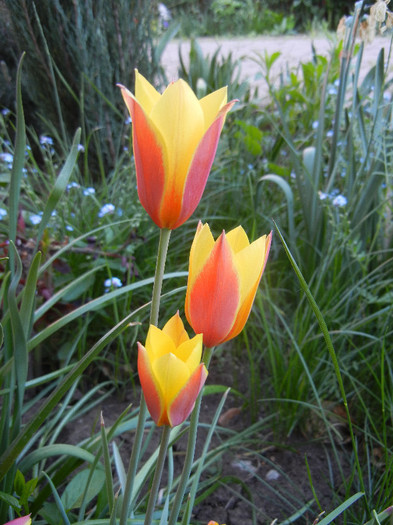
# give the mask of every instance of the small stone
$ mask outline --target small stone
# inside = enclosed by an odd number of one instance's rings
[[[272,481],[277,480],[280,476],[279,472],[274,469],[270,469],[267,473],[265,478],[266,478],[267,481]]]

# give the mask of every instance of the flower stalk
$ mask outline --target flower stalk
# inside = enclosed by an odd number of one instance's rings
[[[196,399],[195,406],[191,414],[188,439],[185,459],[181,476],[174,500],[172,505],[172,509],[169,518],[168,525],[176,525],[182,503],[191,471],[194,458],[197,435],[201,402],[203,393],[203,389]],[[205,348],[202,361],[205,365],[206,369],[208,369],[210,363],[214,348]]]
[[[132,509],[131,503],[134,481],[139,461],[143,435],[144,431],[147,414],[147,408],[144,396],[142,390],[141,395],[140,406],[136,430],[134,443],[130,459],[120,519],[120,525],[125,525],[128,517]],[[150,316],[150,324],[157,325],[159,312],[160,299],[164,272],[171,230],[167,229],[160,229],[160,235],[152,296]]]
[[[152,522],[154,509],[157,498],[164,465],[166,457],[170,436],[171,430],[170,426],[165,425],[162,432],[159,452],[155,468],[155,472],[152,485],[145,516],[144,525],[151,525]]]

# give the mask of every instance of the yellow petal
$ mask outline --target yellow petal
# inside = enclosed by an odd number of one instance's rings
[[[135,69],[135,97],[144,110],[148,115],[151,113],[152,109],[161,97],[160,93]]]
[[[162,356],[154,362],[152,367],[154,375],[162,391],[166,407],[170,402],[186,384],[190,376],[188,366],[179,359],[173,354],[167,354]]]
[[[209,226],[208,224],[203,225],[200,223],[199,225],[191,247],[189,262],[189,269],[188,288],[192,288],[196,278],[202,269],[214,246],[215,242]]]
[[[154,363],[153,362],[157,359],[163,355],[168,354],[175,351],[176,347],[174,342],[170,336],[152,324],[149,329],[146,341],[145,347],[148,353],[150,362]]]
[[[182,193],[189,166],[195,151],[204,133],[204,116],[200,103],[190,87],[181,79],[169,85],[153,108],[150,116],[162,134],[168,154],[168,162],[167,171],[168,181],[173,191]]]
[[[164,325],[163,332],[170,336],[174,343],[175,347],[180,346],[184,341],[188,341],[189,337],[184,327],[184,325],[180,317],[179,312],[178,312]]]
[[[234,253],[238,252],[250,245],[249,240],[247,234],[241,226],[239,226],[228,233],[226,235],[228,242]]]
[[[242,304],[244,300],[259,279],[265,262],[266,242],[266,234],[264,236],[258,239],[234,255],[235,266],[238,272],[240,279],[240,304]]]
[[[189,369],[191,375],[199,365],[201,361],[202,354],[203,334],[199,334],[189,340],[185,342],[178,347],[175,352],[175,355],[184,362],[185,362]]]
[[[224,87],[206,96],[199,101],[202,108],[204,114],[205,126],[206,131],[215,119],[220,109],[226,104],[227,100],[227,89],[228,88]]]

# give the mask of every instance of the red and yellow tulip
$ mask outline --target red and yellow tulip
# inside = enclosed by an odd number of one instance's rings
[[[208,372],[201,360],[202,350],[202,335],[200,334],[190,339],[185,329],[178,312],[166,324],[162,330],[151,324],[149,329],[145,346],[138,342],[138,373],[148,409],[152,418],[158,426],[164,425],[175,426],[181,424],[188,416],[194,407],[195,401],[205,382]]]
[[[202,333],[204,344],[208,347],[212,347],[236,337],[243,328],[248,318],[268,257],[271,241],[272,233],[263,236],[251,243],[241,225],[228,233],[223,232],[215,242],[208,225],[199,223],[190,253],[188,281],[185,308],[186,317],[196,333]]]
[[[32,519],[31,521],[30,515],[29,515],[18,518],[17,518],[4,524],[5,525],[31,525]]]
[[[162,95],[141,75],[135,71],[135,95],[123,86],[120,86],[124,100],[131,116],[133,131],[133,146],[136,168],[138,194],[142,205],[155,223],[161,228],[175,229],[184,223],[195,210],[202,196],[214,158],[225,117],[235,101],[227,103],[227,91],[224,87],[199,100],[186,82],[181,80],[171,83]]]

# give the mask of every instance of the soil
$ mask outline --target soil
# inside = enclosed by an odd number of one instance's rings
[[[341,493],[339,472],[332,448],[323,436],[314,431],[308,434],[293,434],[289,437],[274,437],[268,425],[261,425],[260,430],[254,434],[255,441],[247,447],[240,446],[228,451],[212,466],[205,471],[203,481],[216,479],[218,488],[194,508],[192,523],[207,524],[210,519],[228,525],[247,525],[253,523],[252,507],[248,500],[251,494],[257,524],[271,524],[275,519],[279,523],[290,523],[286,519],[293,515],[291,523],[310,524],[316,520],[320,510],[314,501],[306,465],[306,457],[315,490],[322,508],[327,513],[349,496]],[[241,79],[247,79],[262,94],[266,93],[264,82],[260,75],[261,67],[255,62],[255,58],[280,51],[281,55],[274,65],[272,74],[277,77],[287,66],[296,68],[300,63],[311,59],[313,45],[318,53],[328,56],[332,43],[327,38],[299,36],[278,36],[280,37],[234,38],[227,40],[211,38],[199,38],[198,42],[205,54],[212,55],[219,47],[222,57],[232,53],[232,58],[241,60]],[[128,399],[121,401],[113,396],[68,428],[63,440],[76,443],[90,436],[101,409],[107,426],[113,423],[131,400],[138,402],[139,396],[135,394]],[[242,407],[238,397],[229,395],[223,410],[226,417],[221,422],[226,429],[239,433],[251,426],[249,412]],[[174,40],[168,45],[162,57],[162,63],[169,80],[177,78],[179,47],[186,62],[187,61],[190,42]],[[202,421],[207,425],[199,430],[197,456],[204,443],[207,430],[220,399],[220,395],[215,394],[204,397],[201,411]],[[363,74],[373,65],[381,48],[389,51],[390,39],[380,37],[364,47]],[[344,438],[337,446],[338,459],[344,474],[349,473],[350,450]],[[133,437],[132,432],[117,439],[124,463],[127,468]],[[233,377],[222,369],[217,375],[209,374],[209,384],[233,386]],[[186,440],[182,439],[174,446],[175,474],[180,472]],[[244,372],[237,387],[245,395],[248,389],[248,375]],[[147,456],[158,444],[158,432],[153,438],[147,450]],[[219,445],[221,437],[218,432],[212,443],[212,447]],[[264,415],[261,410],[258,421],[263,421]],[[243,365],[237,364],[236,369],[244,370]],[[298,517],[293,517],[301,508]]]

